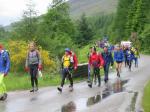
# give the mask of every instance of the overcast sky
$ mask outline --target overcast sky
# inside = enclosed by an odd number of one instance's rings
[[[5,26],[10,24],[10,23],[18,20],[21,19],[21,18],[23,14],[23,10],[27,9],[26,8],[26,4],[27,4],[29,0],[0,0],[0,25],[1,25]],[[36,11],[37,9],[39,13],[38,13],[39,15],[45,13],[47,11],[47,7],[48,7],[52,0],[33,0],[36,6],[35,9],[36,7]]]

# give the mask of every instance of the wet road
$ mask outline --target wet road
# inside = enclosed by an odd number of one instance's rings
[[[150,80],[150,57],[148,56],[142,56],[140,60],[140,64],[138,69],[133,67],[133,71],[129,72],[127,68],[122,69],[121,78],[119,79],[117,78],[115,73],[110,74],[110,80],[108,84],[106,84],[102,83],[102,87],[100,88],[95,85],[91,90],[88,86],[86,82],[84,82],[78,83],[74,85],[74,91],[71,93],[69,92],[68,85],[64,87],[63,93],[61,94],[57,91],[56,87],[49,87],[40,89],[37,93],[31,93],[28,91],[9,92],[7,101],[3,102],[0,102],[0,112],[132,112],[135,108],[136,112],[137,112],[141,109],[140,105],[144,87],[148,80]],[[135,96],[135,102],[133,99]]]

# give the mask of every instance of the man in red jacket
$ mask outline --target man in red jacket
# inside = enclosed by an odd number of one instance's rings
[[[89,64],[93,72],[92,74],[94,75],[92,76],[96,78],[97,76],[98,80],[98,87],[102,86],[101,85],[100,71],[101,67],[102,69],[104,65],[104,61],[101,55],[102,54],[100,54],[96,52],[96,48],[94,47],[92,50],[92,54],[90,56],[89,60]],[[93,82],[92,80],[88,86],[92,88],[92,82]]]

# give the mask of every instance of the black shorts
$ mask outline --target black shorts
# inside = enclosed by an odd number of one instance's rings
[[[118,64],[122,63],[122,61],[116,61],[117,65]]]

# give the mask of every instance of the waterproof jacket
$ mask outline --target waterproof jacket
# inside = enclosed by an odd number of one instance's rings
[[[99,68],[100,66],[104,66],[104,61],[101,55],[102,54],[99,54],[95,52],[96,53],[92,53],[90,56],[89,61],[89,65],[95,68]]]
[[[110,64],[113,65],[114,63],[113,56],[112,58],[112,53],[110,52],[103,52],[102,55],[103,58],[105,63],[104,65]]]
[[[122,50],[118,51],[115,51],[114,54],[114,60],[116,61],[120,61],[120,62],[124,61],[124,54]]]
[[[126,51],[127,59],[128,60],[130,61],[134,59],[134,54],[132,50],[128,50]]]
[[[10,60],[8,52],[4,50],[3,49],[0,53],[0,74],[8,74],[10,67]]]

